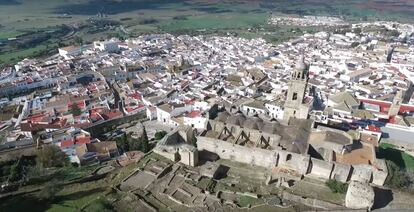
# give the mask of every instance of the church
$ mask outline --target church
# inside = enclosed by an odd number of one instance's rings
[[[306,93],[308,89],[309,71],[309,65],[305,63],[304,57],[302,55],[296,65],[295,69],[292,73],[290,81],[288,83],[288,89],[286,99],[284,105],[284,112],[283,119],[288,122],[291,118],[302,119],[307,119],[313,102],[313,99],[306,96]]]

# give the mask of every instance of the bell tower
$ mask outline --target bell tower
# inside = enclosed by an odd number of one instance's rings
[[[284,120],[289,121],[290,118],[306,119],[308,115],[309,109],[309,105],[304,103],[305,94],[309,77],[309,65],[305,63],[304,57],[302,55],[296,64],[295,69],[292,73],[291,78],[288,83],[288,88],[286,100],[284,106]]]
[[[397,115],[398,115],[402,102],[403,97],[403,93],[402,90],[398,90],[395,96],[392,104],[389,109],[388,113],[389,117],[393,117]]]

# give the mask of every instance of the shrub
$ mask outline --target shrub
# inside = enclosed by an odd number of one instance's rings
[[[385,186],[396,189],[407,189],[410,184],[411,183],[407,174],[405,171],[400,169],[394,162],[387,160],[386,163],[387,163],[388,171],[388,175],[385,181]]]
[[[57,180],[52,180],[45,184],[45,185],[41,191],[37,194],[38,198],[42,200],[53,200],[56,198],[56,194],[62,189],[61,185],[58,184]]]
[[[91,204],[87,206],[85,211],[98,212],[107,212],[114,211],[112,205],[105,199],[99,198],[91,203]]]
[[[60,148],[54,145],[48,145],[46,146],[45,146],[41,149],[37,150],[37,154],[36,161],[38,165],[44,168],[57,167],[61,167],[67,165],[69,161],[67,156],[64,152],[60,150]]]
[[[159,22],[157,19],[149,18],[148,19],[144,19],[140,21],[139,22],[140,25],[153,24],[155,24]]]
[[[360,45],[360,43],[358,42],[354,42],[352,43],[351,44],[351,48],[354,48]]]
[[[74,104],[72,104],[71,112],[74,116],[78,116],[82,114],[82,111],[81,110],[75,102]]]
[[[23,175],[23,168],[18,161],[17,163],[13,164],[10,168],[10,181],[17,181],[21,179]]]
[[[165,131],[160,131],[156,132],[154,136],[155,138],[155,140],[160,140],[168,133]]]
[[[328,186],[333,193],[340,193],[345,194],[347,191],[348,185],[345,183],[340,182],[335,180],[328,180],[325,184]]]

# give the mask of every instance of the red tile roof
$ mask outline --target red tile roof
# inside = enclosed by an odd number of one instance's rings
[[[77,128],[82,128],[87,127],[92,125],[92,123],[88,122],[84,122],[86,123],[76,123],[69,125]]]
[[[139,108],[133,107],[126,107],[126,111],[129,112],[131,112],[136,110]]]
[[[128,96],[135,99],[140,100],[142,99],[142,96],[137,92],[134,93],[129,95]]]
[[[380,107],[380,111],[383,112],[388,112],[388,111],[392,104],[392,102],[378,100],[372,99],[359,99],[361,102],[369,104],[376,105]],[[404,104],[402,106],[401,104],[400,111],[398,112],[403,113],[410,112],[414,112],[414,105],[410,105]]]
[[[396,116],[393,116],[389,118],[389,123],[394,124],[398,123],[397,122],[396,118],[394,117]]]
[[[201,113],[201,111],[195,110],[193,111],[192,111],[189,113],[188,113],[186,117],[190,118],[194,118],[199,116]]]
[[[381,132],[381,129],[380,128],[375,126],[376,125],[368,125],[368,129],[366,130],[374,132],[379,132],[377,133]]]
[[[28,119],[31,123],[35,123],[39,122],[49,115],[48,113],[43,113],[39,114],[35,114],[31,116],[28,117]]]
[[[102,120],[102,117],[97,113],[91,113],[90,118],[91,120],[96,121]]]
[[[105,120],[108,120],[120,117],[123,115],[122,112],[121,112],[118,110],[110,110],[112,111],[107,111],[104,113],[100,115],[103,115],[101,116],[105,118]]]
[[[81,138],[76,138],[75,141],[77,145],[80,144],[84,144],[89,143],[91,142],[91,138],[89,137],[79,137]]]
[[[60,144],[61,149],[62,148],[66,148],[74,145],[75,143],[75,141],[73,140],[68,140],[64,141],[61,141]]]

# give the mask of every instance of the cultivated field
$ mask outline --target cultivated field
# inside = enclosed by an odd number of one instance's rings
[[[414,22],[414,2],[407,0],[353,0],[349,1],[337,0],[281,0],[275,1],[263,0],[134,0],[0,0],[0,67],[6,63],[14,63],[26,57],[40,57],[57,53],[56,47],[72,44],[78,44],[78,36],[85,43],[98,39],[104,39],[108,37],[116,37],[125,38],[150,33],[199,34],[213,34],[224,35],[231,34],[248,38],[261,37],[273,42],[279,42],[297,36],[296,30],[287,30],[283,28],[272,28],[267,25],[267,19],[270,13],[277,14],[321,15],[339,16],[349,21],[382,20],[394,20],[408,22]],[[48,37],[46,39],[26,45],[20,45],[20,40],[26,41],[32,39],[36,40],[38,35]],[[112,21],[112,26],[100,25],[90,19],[97,20]],[[63,26],[70,28],[69,32],[64,31],[60,34],[51,33],[51,31],[63,28]],[[11,38],[17,38],[17,41],[7,41]]]

